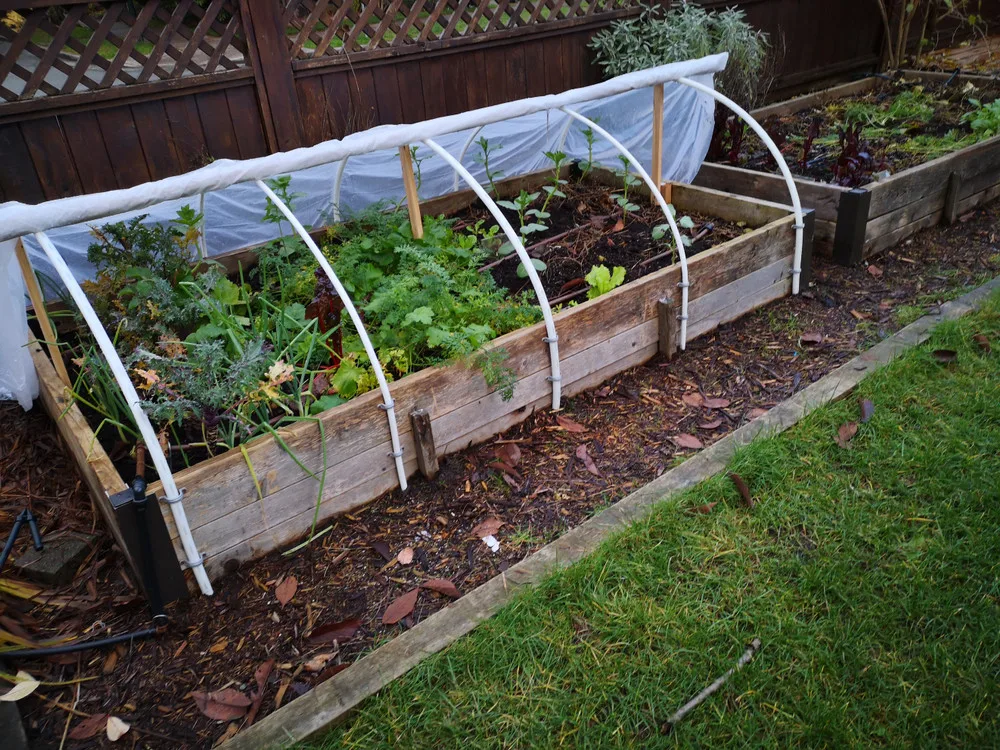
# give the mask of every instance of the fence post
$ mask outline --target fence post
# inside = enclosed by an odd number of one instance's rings
[[[274,0],[238,0],[251,62],[255,77],[256,87],[269,148],[273,151],[286,151],[306,145],[299,104],[296,92],[286,32],[282,25],[282,15],[285,3]]]

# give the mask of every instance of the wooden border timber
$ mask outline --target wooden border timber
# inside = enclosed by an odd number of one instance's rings
[[[816,210],[815,247],[820,254],[831,256],[835,263],[851,265],[893,246],[921,229],[935,225],[1000,195],[1000,140],[998,136],[895,174],[886,179],[852,189],[799,177],[795,179],[803,206]],[[782,202],[789,201],[785,180],[777,175],[724,165],[705,163],[694,181],[695,185]],[[872,89],[878,79],[871,77],[755,110],[752,114],[759,121],[771,115],[783,115]],[[990,79],[959,76],[954,81],[980,83]],[[920,71],[904,71],[907,76],[932,77]]]
[[[176,474],[177,485],[186,490],[185,507],[195,540],[214,579],[235,565],[287,545],[308,532],[316,506],[318,483],[268,436],[244,446],[258,481],[254,482],[241,449],[229,451]],[[689,335],[692,339],[790,292],[790,272],[794,247],[794,218],[787,207],[696,187],[671,184],[672,200],[680,211],[698,211],[734,221],[745,221],[753,231],[698,255],[689,261],[690,280]],[[399,415],[407,415],[424,408],[430,416],[436,456],[443,456],[484,440],[525,419],[550,399],[548,350],[542,341],[544,330],[542,323],[497,338],[488,348],[506,348],[509,365],[519,374],[513,400],[506,402],[485,383],[480,372],[460,364],[422,370],[391,384]],[[644,362],[656,354],[659,346],[658,301],[675,291],[681,276],[677,263],[556,315],[566,396],[594,386],[614,374]],[[326,479],[320,519],[358,507],[398,486],[386,426],[377,409],[381,394],[374,390],[324,413]],[[303,464],[319,475],[325,462],[316,424],[304,422],[281,429],[282,438]],[[76,435],[75,458],[98,463],[109,486],[124,487],[88,427]],[[408,475],[418,470],[411,420],[403,418],[398,424]],[[169,514],[165,517],[179,560],[183,554]],[[427,203],[462,205],[455,194]],[[84,420],[75,404],[64,411],[74,420]],[[60,414],[63,403],[49,413]]]

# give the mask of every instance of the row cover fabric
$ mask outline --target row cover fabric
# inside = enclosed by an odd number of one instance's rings
[[[26,294],[15,252],[15,240],[0,242],[0,319],[11,322],[0,326],[0,400],[17,400],[25,410],[31,409],[33,399],[38,395],[38,384],[33,362],[27,347],[29,333],[23,300]]]
[[[490,155],[490,169],[509,177],[544,169],[551,164],[543,152],[561,149],[573,159],[587,159],[588,145],[582,126],[558,108],[564,106],[574,109],[613,133],[643,164],[650,164],[652,149],[652,84],[686,77],[711,87],[713,73],[725,68],[726,53],[633,73],[592,86],[555,95],[527,99],[409,125],[382,126],[312,147],[245,161],[220,160],[193,172],[122,190],[56,200],[33,206],[12,202],[0,204],[0,240],[22,235],[33,265],[48,280],[56,277],[31,232],[46,231],[78,280],[93,278],[94,270],[85,257],[93,226],[145,214],[150,222],[168,223],[185,204],[199,209],[200,194],[204,191],[205,245],[209,257],[275,239],[281,233],[275,225],[261,223],[267,199],[251,180],[290,174],[295,214],[306,226],[321,226],[332,222],[335,180],[342,161],[346,159],[339,204],[341,217],[380,202],[401,202],[404,192],[397,146],[413,144],[420,164],[420,197],[426,200],[455,190],[455,171],[420,142],[430,137],[458,158],[471,136],[484,137],[498,149]],[[664,85],[663,178],[688,183],[696,176],[707,151],[714,123],[714,101],[681,83],[669,82]],[[620,168],[616,150],[599,137],[593,148],[594,162]],[[462,162],[482,183],[486,181],[485,169],[474,159],[480,148],[473,143]],[[10,348],[0,345],[0,362],[14,355]],[[58,283],[44,284],[46,295],[58,294]],[[6,289],[5,268],[0,267],[0,289]],[[124,205],[133,210],[115,212]]]

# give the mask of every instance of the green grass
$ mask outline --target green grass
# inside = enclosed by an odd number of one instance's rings
[[[92,39],[93,29],[78,24],[71,32],[71,36],[85,46]],[[97,54],[107,60],[113,60],[118,53],[119,48],[115,45],[108,41],[102,41]],[[32,42],[44,49],[48,49],[53,39],[51,35],[41,30],[35,30],[31,36]],[[141,38],[134,46],[135,51],[147,56],[153,51],[155,45]],[[78,52],[65,45],[63,51],[67,53],[76,54]]]
[[[746,478],[759,504],[746,510],[727,477],[711,479],[606,543],[591,557],[526,592],[467,637],[422,664],[366,702],[352,720],[326,737],[317,747],[585,747],[652,746],[747,747],[1000,746],[1000,488],[1000,298],[995,297],[979,314],[938,328],[932,341],[866,380],[852,397],[824,407],[782,436],[758,441],[737,455],[732,468]],[[659,730],[668,716],[734,663],[754,635],[765,645],[750,664],[667,735]],[[857,418],[857,398],[872,398],[877,411],[845,450],[833,442],[839,424]],[[958,350],[958,363],[943,366],[930,355],[935,347]],[[987,355],[971,339],[986,334],[999,350]],[[681,510],[718,502],[707,516]]]

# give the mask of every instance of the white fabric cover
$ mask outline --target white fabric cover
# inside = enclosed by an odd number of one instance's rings
[[[0,319],[9,323],[0,324],[0,400],[17,400],[24,410],[29,410],[38,392],[38,384],[33,362],[27,347],[29,336],[25,306],[25,290],[15,254],[15,240],[0,242]]]

